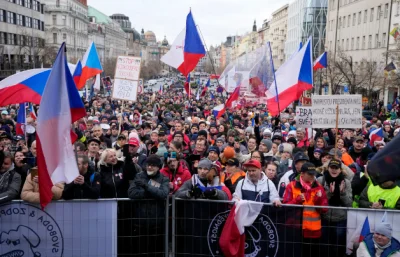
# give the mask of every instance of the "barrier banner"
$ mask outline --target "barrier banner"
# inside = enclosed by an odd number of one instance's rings
[[[0,206],[0,256],[14,256],[35,257],[39,256],[43,257],[50,256],[54,257],[97,256],[116,256],[117,234],[117,201],[80,201],[68,202],[64,201],[52,202],[43,212],[38,205],[33,205],[22,202],[14,202]]]
[[[196,201],[185,201],[176,199],[176,256],[223,256],[219,244],[220,236],[232,205],[228,203]],[[286,207],[288,208],[278,208],[270,206],[264,206],[260,214],[251,226],[246,228],[245,234],[246,238],[245,252],[245,256],[257,257],[266,256],[272,257],[285,256],[301,256],[303,242],[302,233],[302,208]]]

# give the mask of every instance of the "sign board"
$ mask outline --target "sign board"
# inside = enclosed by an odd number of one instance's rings
[[[312,119],[313,117],[312,112],[312,108],[310,107],[298,107],[300,106],[296,107],[296,117],[295,115],[296,127],[299,128],[312,128]]]
[[[141,58],[139,57],[125,56],[119,56],[117,59],[115,75],[115,78],[117,78],[129,80],[139,80],[140,71],[141,65]]]
[[[113,88],[112,97],[113,99],[117,99],[131,101],[135,101],[137,100],[138,88],[139,81],[131,80],[119,79],[115,78]]]
[[[338,128],[362,128],[362,95],[312,95],[312,124],[313,128],[335,128],[336,124],[336,110],[337,104],[339,107],[339,115]]]
[[[14,202],[0,206],[0,256],[48,256],[59,257],[63,256],[67,257],[82,256],[117,256],[117,201],[101,201],[67,202],[63,201],[50,203],[44,212],[37,206],[21,202]]]

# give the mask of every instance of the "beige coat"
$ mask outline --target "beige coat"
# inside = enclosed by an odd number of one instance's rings
[[[40,203],[39,188],[39,184],[33,181],[30,173],[27,177],[21,193],[21,199],[28,202],[33,203]],[[57,183],[52,188],[53,198],[51,199],[56,200],[57,200],[61,199],[65,183]]]

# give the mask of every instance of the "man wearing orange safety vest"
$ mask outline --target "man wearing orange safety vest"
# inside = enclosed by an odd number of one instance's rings
[[[321,237],[321,213],[327,212],[327,208],[314,208],[311,206],[328,206],[328,200],[324,189],[317,181],[315,176],[317,173],[315,165],[307,161],[301,168],[300,173],[286,188],[283,201],[284,204],[290,204],[305,205],[303,212],[303,222],[302,226],[304,238],[308,238],[313,239]]]

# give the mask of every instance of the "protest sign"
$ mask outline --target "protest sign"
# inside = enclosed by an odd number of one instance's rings
[[[138,89],[138,85],[139,81],[129,80],[119,79],[115,79],[114,82],[112,94],[112,98],[115,99],[125,100],[130,101],[136,101],[137,99]]]
[[[336,109],[339,105],[338,128],[362,128],[362,99],[361,95],[312,95],[312,124],[313,128],[334,128],[336,125]]]
[[[123,56],[119,56],[117,59],[115,74],[115,78],[123,79],[128,80],[139,80],[140,71],[141,65],[141,58],[139,57]]]
[[[313,126],[312,121],[313,116],[312,113],[312,108],[310,107],[298,107],[300,106],[296,107],[296,117],[295,115],[296,127],[299,128],[310,128]]]

